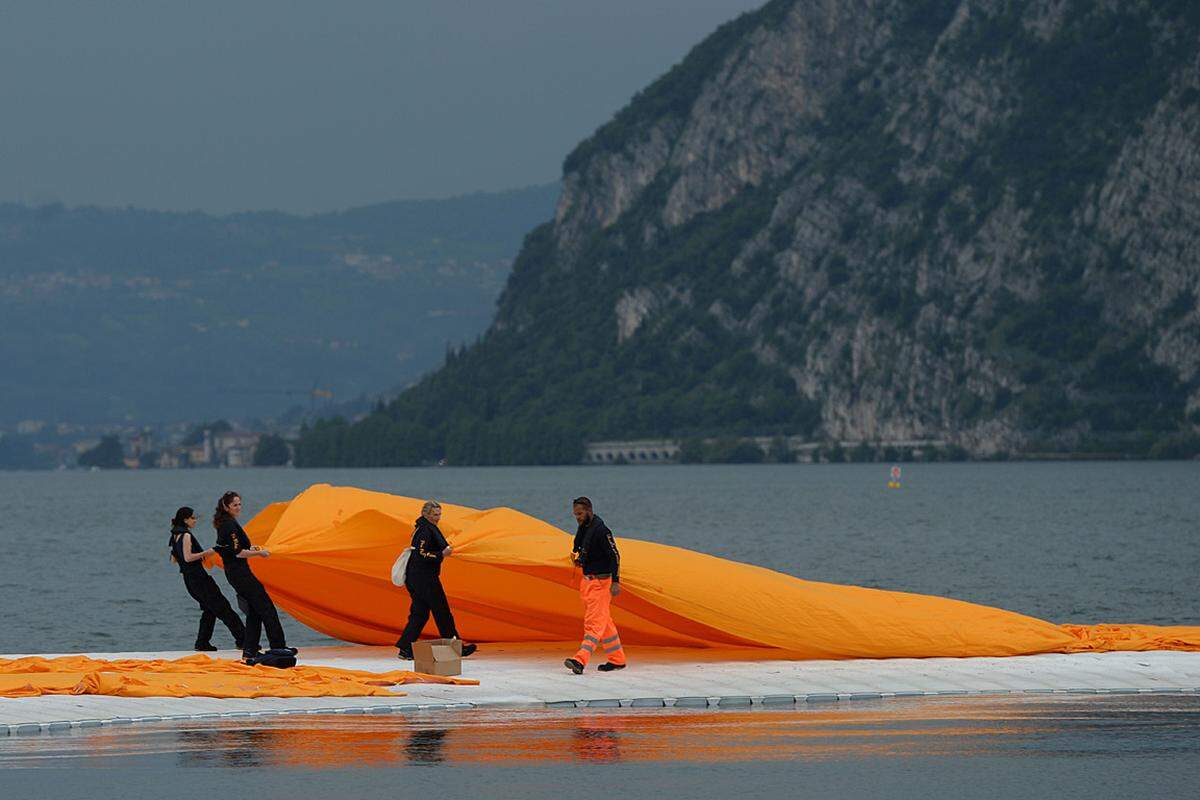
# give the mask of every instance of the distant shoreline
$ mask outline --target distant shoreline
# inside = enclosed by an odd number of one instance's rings
[[[314,472],[325,470],[434,469],[527,468],[594,467],[598,468],[615,467],[768,466],[797,466],[801,467],[876,464],[926,465],[931,464],[1004,464],[1063,462],[1127,463],[1132,462],[1200,462],[1200,457],[1156,457],[1106,453],[1065,453],[1043,452],[1034,453],[1009,454],[1002,457],[978,457],[895,460],[793,461],[788,462],[770,461],[704,461],[700,462],[662,461],[655,462],[623,461],[610,463],[516,464],[454,464],[438,463],[365,466],[311,466],[297,467],[291,464],[266,466],[243,465],[234,467],[220,466],[200,466],[175,469],[143,468],[85,468],[75,467],[53,468],[0,468],[0,472],[13,473],[140,473],[227,471],[265,471],[274,470]]]

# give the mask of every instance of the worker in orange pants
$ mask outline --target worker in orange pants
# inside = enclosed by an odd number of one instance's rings
[[[564,661],[565,666],[576,674],[581,674],[592,656],[598,651],[604,654],[607,660],[597,668],[605,672],[623,669],[626,665],[626,657],[610,611],[611,599],[620,594],[619,573],[619,555],[612,532],[594,512],[590,498],[580,497],[573,500],[573,513],[579,525],[574,541],[572,559],[582,570],[580,594],[584,607],[584,636],[579,649],[574,656]]]

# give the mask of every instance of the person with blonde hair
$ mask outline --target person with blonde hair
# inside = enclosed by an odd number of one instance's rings
[[[458,638],[458,634],[445,592],[440,581],[441,562],[452,553],[452,548],[438,527],[442,512],[441,504],[431,500],[423,504],[421,515],[417,520],[411,541],[412,553],[405,568],[404,584],[410,598],[409,618],[401,636],[396,643],[400,659],[413,660],[412,644],[420,635],[431,614],[442,638]],[[476,645],[463,643],[462,656],[469,656],[477,650]]]

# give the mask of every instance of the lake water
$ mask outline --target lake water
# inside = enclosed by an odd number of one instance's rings
[[[1200,767],[1200,703],[1196,697],[1106,697],[1081,698],[862,701],[779,710],[579,709],[572,711],[434,712],[378,717],[335,716],[139,725],[40,736],[0,738],[0,785],[10,797],[193,798],[257,795],[292,798],[403,797],[557,798],[606,794],[637,798],[653,795],[688,798],[864,797],[927,798],[1193,798]]]
[[[900,490],[888,490],[886,465],[766,465],[346,470],[216,470],[127,472],[0,473],[0,610],[0,653],[184,649],[194,641],[197,612],[165,550],[170,518],[178,505],[191,505],[201,512],[200,538],[211,545],[210,511],[224,489],[241,491],[249,514],[318,482],[351,485],[479,507],[507,505],[573,531],[569,500],[586,493],[617,536],[663,542],[767,567],[809,579],[926,593],[997,606],[1058,622],[1125,622],[1197,625],[1200,617],[1200,462],[1032,463],[905,465]],[[289,641],[299,646],[328,640],[286,619]]]
[[[905,464],[901,490],[887,490],[887,465],[787,465],[370,470],[346,471],[245,470],[126,473],[0,473],[0,652],[185,649],[193,642],[197,613],[164,549],[169,519],[177,505],[190,504],[207,516],[222,490],[240,490],[250,513],[318,482],[352,485],[480,507],[507,505],[571,530],[570,498],[587,493],[616,534],[691,548],[813,579],[942,595],[1011,609],[1058,622],[1200,623],[1200,463]],[[0,740],[0,785],[5,796],[194,797],[265,791],[293,798],[420,793],[427,796],[563,797],[609,790],[639,796],[653,791],[677,796],[1000,797],[1193,797],[1200,768],[1200,697],[1175,696],[862,702],[781,710],[587,709],[574,712],[471,712],[356,718],[342,716],[137,726]],[[285,618],[290,642],[302,646],[327,640]]]

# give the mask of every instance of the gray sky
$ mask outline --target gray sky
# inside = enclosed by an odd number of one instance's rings
[[[0,13],[0,201],[135,206],[162,209],[322,211],[395,198],[432,197],[507,188],[554,180],[569,150],[721,23],[765,0],[448,0],[415,3],[402,0],[246,0],[235,2],[5,0]]]

